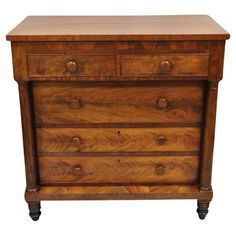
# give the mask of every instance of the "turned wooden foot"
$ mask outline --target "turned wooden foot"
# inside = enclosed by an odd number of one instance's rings
[[[41,210],[40,202],[36,201],[37,202],[28,202],[29,212],[29,214],[33,221],[37,221],[39,218],[41,214],[40,208]]]
[[[201,220],[205,219],[206,216],[208,212],[209,204],[211,202],[207,201],[204,201],[198,200],[197,206],[198,205],[197,211],[198,215]]]

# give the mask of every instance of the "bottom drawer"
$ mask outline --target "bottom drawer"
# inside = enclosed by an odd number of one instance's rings
[[[124,156],[118,157],[114,156],[104,157],[99,156],[95,157],[87,157],[89,156],[79,157],[45,156],[39,158],[39,164],[40,180],[41,184],[65,183],[72,184],[80,184],[84,183],[89,184],[105,184],[120,183],[118,184],[127,183],[162,183],[160,182],[169,183],[192,183],[197,182],[199,158],[198,156],[139,156],[132,157]]]

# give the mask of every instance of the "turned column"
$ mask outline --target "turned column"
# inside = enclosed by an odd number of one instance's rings
[[[204,192],[205,191],[212,191],[211,182],[212,169],[213,153],[214,143],[215,125],[216,115],[217,99],[218,85],[218,81],[209,81],[207,87],[206,102],[205,119],[203,139],[202,155],[201,162],[200,184],[199,187],[200,191]],[[211,199],[210,199],[206,201],[198,200],[198,207],[197,211],[200,219],[204,219],[206,216],[208,212],[209,202],[210,204]]]
[[[18,81],[19,89],[20,104],[21,110],[22,126],[24,149],[25,168],[26,178],[26,193],[30,193],[38,191],[38,179],[37,160],[35,146],[35,140],[34,135],[32,103],[31,88],[30,83],[25,81]],[[33,220],[37,220],[40,215],[40,202],[28,202],[30,212],[29,214]]]
[[[199,192],[211,192],[209,199],[198,199],[198,207],[197,211],[199,215],[200,219],[204,219],[208,212],[208,208],[212,197],[212,188],[211,184],[212,168],[213,155],[214,143],[215,127],[216,113],[217,104],[218,84],[222,78],[223,74],[223,68],[225,41],[211,41],[209,47],[210,52],[209,63],[209,71],[206,92],[204,123],[202,151],[200,169],[200,173]]]

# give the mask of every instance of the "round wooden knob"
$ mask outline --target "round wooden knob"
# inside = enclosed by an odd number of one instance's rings
[[[165,173],[165,167],[163,165],[160,165],[156,166],[156,174],[159,175],[164,175]]]
[[[71,141],[76,144],[77,144],[77,145],[81,143],[81,139],[78,137],[73,137]]]
[[[79,177],[83,176],[82,175],[82,168],[80,166],[76,166],[75,168],[74,166],[73,173],[73,174]]]
[[[167,107],[168,106],[168,102],[166,98],[162,97],[164,98],[160,98],[157,100],[157,104],[159,108],[163,108],[162,109]]]
[[[165,60],[166,61],[162,61],[160,64],[160,71],[162,72],[166,72],[170,71],[171,67],[171,65],[169,61]]]
[[[76,62],[74,61],[69,61],[66,66],[67,66],[68,71],[72,73],[76,72],[78,68],[78,66]]]
[[[73,149],[77,149],[74,151],[78,152],[81,152],[83,148],[83,143],[80,137],[73,137],[71,140],[73,148]]]
[[[70,107],[74,109],[76,109],[80,107],[81,107],[81,103],[80,99],[74,99],[70,101]]]
[[[166,142],[166,137],[164,136],[159,136],[157,140],[158,140],[159,145],[164,145]]]

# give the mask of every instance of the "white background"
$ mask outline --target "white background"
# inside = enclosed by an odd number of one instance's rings
[[[236,210],[235,196],[236,158],[235,148],[236,138],[235,120],[236,84],[235,71],[236,67],[235,60],[236,44],[234,36],[236,32],[235,22],[236,16],[233,0],[224,1],[212,0],[198,0],[194,1],[184,0],[152,0],[139,1],[135,0],[99,0],[95,1],[87,0],[80,1],[76,0],[55,1],[49,0],[30,1],[24,0],[1,0],[0,5],[0,161],[0,235],[64,235],[100,235],[104,236],[139,235],[203,235],[219,233],[219,235],[236,235],[234,214]],[[196,200],[116,201],[76,201],[42,202],[42,214],[39,222],[34,222],[29,218],[27,206],[24,200],[25,181],[21,129],[17,84],[13,79],[11,59],[10,42],[5,41],[5,35],[27,15],[164,15],[167,14],[209,14],[231,34],[231,38],[226,44],[224,78],[219,87],[219,92],[213,174],[214,197],[210,207],[210,211],[205,221],[200,221],[196,215]]]

